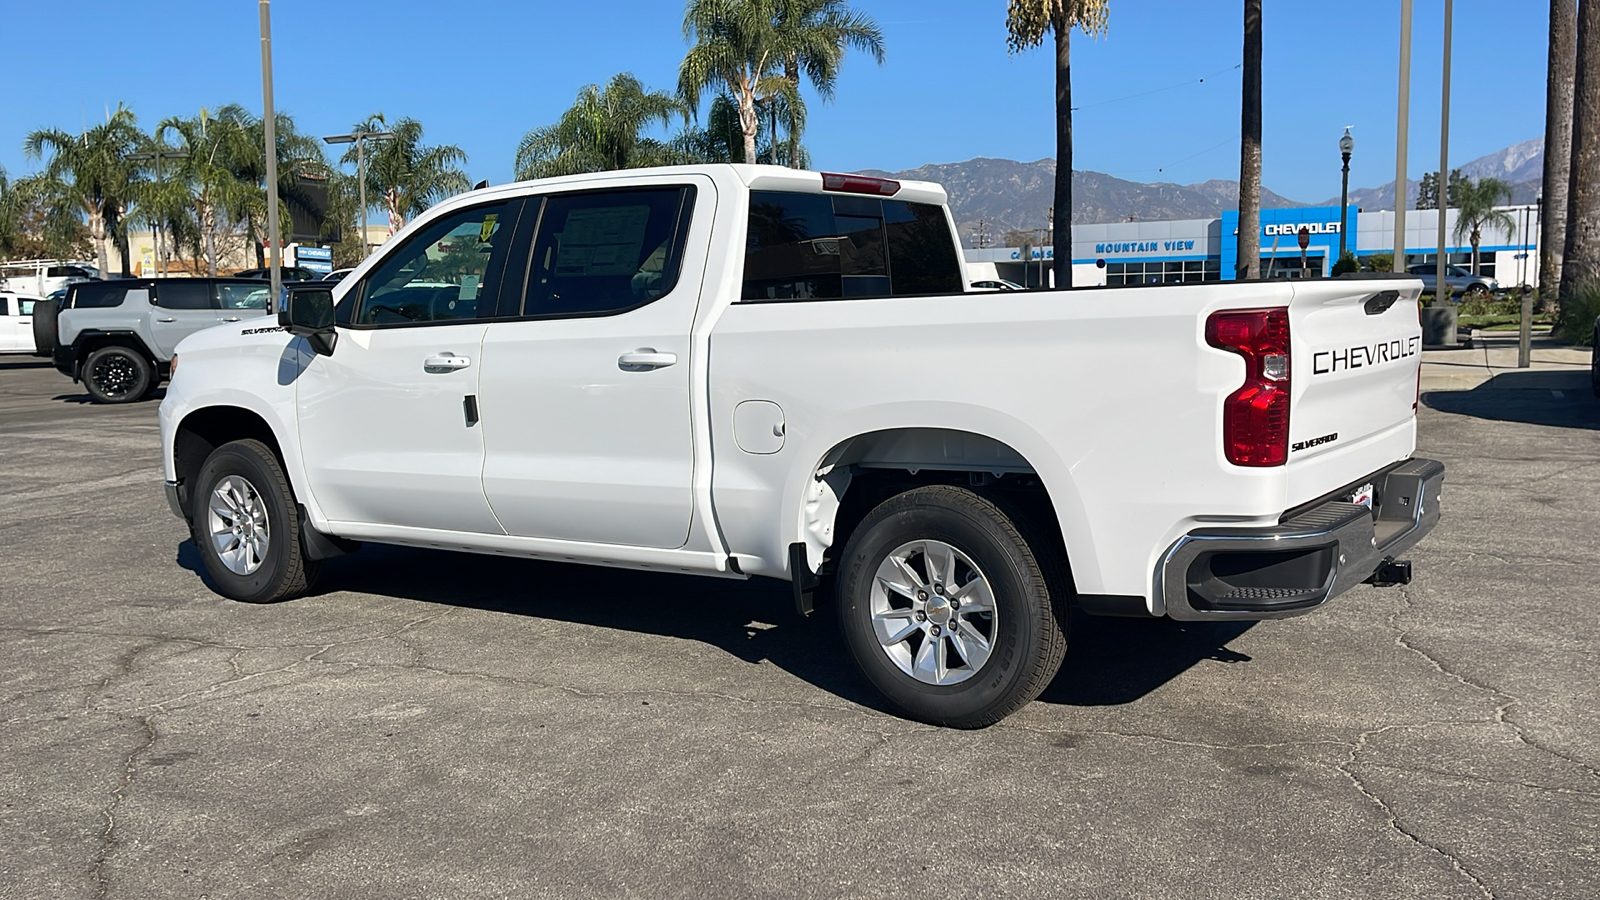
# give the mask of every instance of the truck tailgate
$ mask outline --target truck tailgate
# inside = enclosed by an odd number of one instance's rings
[[[1411,455],[1415,444],[1415,422],[1421,347],[1418,301],[1422,283],[1412,279],[1338,280],[1296,283],[1290,310],[1292,369],[1292,399],[1290,413],[1290,451],[1287,464],[1289,507],[1312,500]]]

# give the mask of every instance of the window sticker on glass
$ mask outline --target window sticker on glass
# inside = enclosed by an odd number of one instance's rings
[[[637,270],[650,212],[649,205],[575,209],[570,212],[560,237],[554,271],[557,276],[588,276],[633,275]]]
[[[499,214],[491,213],[486,215],[479,232],[479,243],[487,243],[493,234]]]
[[[458,300],[476,300],[480,283],[480,276],[476,275],[469,275],[464,277],[458,292]]]

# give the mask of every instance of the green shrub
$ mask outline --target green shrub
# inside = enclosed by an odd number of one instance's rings
[[[1331,275],[1335,277],[1345,274],[1359,271],[1360,266],[1354,254],[1347,249],[1340,256],[1331,269]]]
[[[1393,268],[1393,253],[1379,253],[1361,257],[1359,261],[1366,270],[1376,272],[1390,272]]]
[[[1504,315],[1521,316],[1521,297],[1515,292],[1510,292],[1503,299],[1487,298],[1462,299],[1457,305],[1462,316],[1489,316]]]
[[[1563,303],[1559,321],[1555,331],[1575,346],[1590,346],[1593,342],[1596,321],[1600,316],[1600,281],[1595,281],[1580,289],[1577,294]]]

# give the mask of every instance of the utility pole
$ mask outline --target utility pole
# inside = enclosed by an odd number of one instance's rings
[[[275,121],[271,49],[270,0],[259,0],[263,87],[267,204],[269,255],[269,296],[272,309],[277,309],[283,281],[280,268],[281,252],[281,241],[277,171]]]
[[[1448,261],[1446,241],[1446,219],[1448,208],[1448,142],[1450,103],[1453,0],[1444,0],[1443,55],[1441,114],[1440,158],[1439,173],[1437,183],[1438,201],[1435,205],[1437,216],[1437,247],[1435,303],[1439,303],[1441,289],[1447,301],[1451,291],[1446,280]]]
[[[1393,255],[1393,271],[1400,274],[1406,271],[1405,215],[1407,202],[1407,188],[1406,169],[1408,150],[1409,100],[1411,50],[1412,0],[1401,0],[1401,9],[1399,59],[1399,79],[1396,147],[1395,215]],[[1446,178],[1448,173],[1441,173],[1441,178]]]

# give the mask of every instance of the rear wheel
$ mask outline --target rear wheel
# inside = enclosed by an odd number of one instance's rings
[[[240,440],[220,446],[206,459],[190,491],[191,536],[219,593],[242,602],[267,603],[289,599],[305,591],[316,578],[318,564],[306,558],[300,540],[299,511],[286,476],[270,448],[257,440]]]
[[[1465,289],[1462,295],[1462,300],[1479,301],[1489,300],[1490,294],[1488,287],[1482,284],[1472,284]]]
[[[146,396],[154,385],[155,372],[148,360],[140,352],[125,346],[113,345],[99,348],[89,354],[84,364],[83,379],[88,392],[99,403],[123,403],[132,402]]]
[[[847,542],[839,569],[838,610],[844,636],[861,671],[883,696],[911,718],[940,725],[975,729],[995,723],[1035,698],[1056,674],[1066,649],[1065,596],[1053,596],[1052,584],[1065,591],[1064,579],[1046,577],[1052,563],[1035,554],[1049,552],[1041,541],[1030,542],[1014,520],[993,503],[967,489],[931,485],[909,491],[885,501],[868,515]]]

